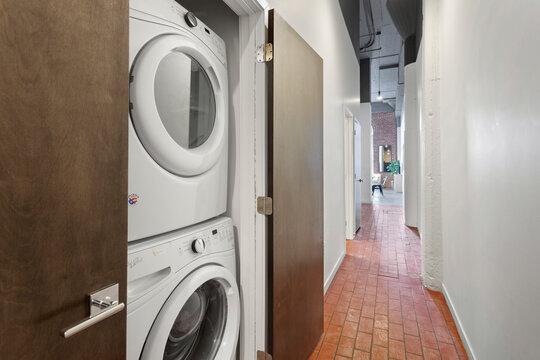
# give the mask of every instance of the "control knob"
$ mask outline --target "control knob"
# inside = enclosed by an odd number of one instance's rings
[[[199,238],[198,238],[192,242],[192,249],[194,253],[200,254],[204,253],[206,245],[203,239]]]
[[[191,12],[187,12],[184,17],[185,20],[188,26],[192,27],[196,27],[197,25],[197,19],[195,15]]]

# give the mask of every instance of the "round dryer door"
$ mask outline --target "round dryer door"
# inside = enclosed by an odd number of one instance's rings
[[[224,148],[227,131],[226,75],[219,60],[198,40],[178,34],[170,34],[157,37],[146,44],[136,57],[131,70],[130,103],[130,113],[137,134],[146,150],[155,161],[168,171],[181,176],[193,176],[205,172],[215,164]]]
[[[198,269],[181,282],[172,293],[160,311],[151,329],[143,350],[141,360],[194,360],[233,359],[238,338],[240,317],[240,303],[238,291],[234,277],[225,267],[210,265]]]

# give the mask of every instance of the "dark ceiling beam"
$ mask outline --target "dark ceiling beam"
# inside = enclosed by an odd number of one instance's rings
[[[342,14],[344,18],[352,44],[356,54],[358,62],[360,62],[360,7],[359,9],[360,4],[359,0],[339,0],[339,4],[341,9]]]
[[[360,59],[360,97],[361,103],[371,103],[371,65],[369,57],[368,59]]]

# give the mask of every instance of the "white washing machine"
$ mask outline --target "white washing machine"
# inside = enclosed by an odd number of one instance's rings
[[[235,274],[235,249],[232,223],[229,218],[219,218],[208,222],[166,234],[147,241],[132,243],[128,247],[127,334],[127,360],[185,360],[189,359],[212,360],[228,360],[235,359],[240,323],[240,299]]]
[[[225,213],[227,198],[228,134],[228,86],[225,42],[214,33],[191,13],[172,0],[130,0],[130,85],[128,207],[128,242],[189,226]]]

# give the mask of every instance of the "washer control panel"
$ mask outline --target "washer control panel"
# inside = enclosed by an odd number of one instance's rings
[[[200,256],[234,249],[234,239],[232,222],[229,222],[208,228],[203,231],[192,234],[186,238],[179,239],[172,242],[172,246],[176,249],[178,256],[182,258],[182,261],[188,261],[196,258]]]
[[[164,269],[170,268],[170,272],[175,272],[192,262],[208,255],[228,251],[235,249],[233,226],[231,218],[219,218],[205,223],[169,233],[146,240],[139,241],[128,245],[128,282],[152,274],[157,274]]]

